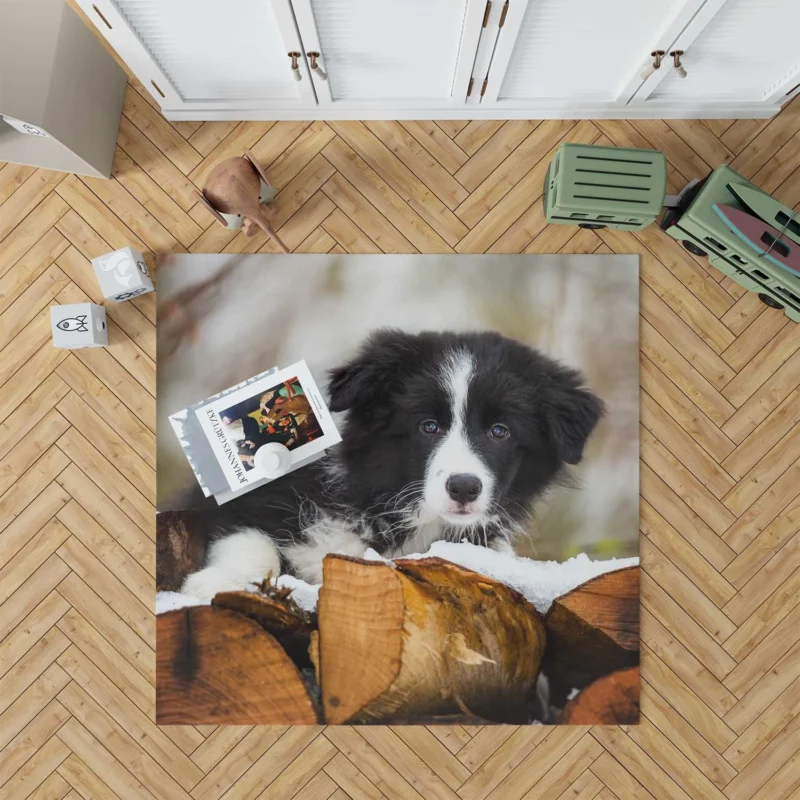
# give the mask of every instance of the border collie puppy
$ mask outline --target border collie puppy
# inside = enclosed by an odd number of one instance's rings
[[[464,540],[503,550],[515,533],[524,531],[532,501],[557,479],[566,466],[580,462],[585,444],[603,412],[602,402],[582,385],[582,376],[522,344],[495,333],[426,332],[415,335],[388,329],[375,332],[352,361],[330,372],[330,410],[347,412],[342,432],[343,442],[316,462],[218,508],[215,504],[179,512],[190,531],[201,530],[207,542],[205,568],[188,576],[181,590],[203,599],[221,591],[240,588],[255,577],[289,572],[311,583],[321,583],[323,556],[334,551],[361,557],[368,546],[388,557],[426,550],[435,539]]]

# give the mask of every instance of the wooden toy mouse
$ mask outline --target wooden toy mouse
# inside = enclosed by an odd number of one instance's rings
[[[224,226],[228,228],[243,227],[246,235],[253,236],[259,227],[277,243],[282,252],[288,253],[289,249],[277,235],[270,223],[271,211],[265,203],[272,199],[268,191],[266,199],[262,194],[262,183],[271,191],[266,174],[252,154],[246,149],[244,156],[230,158],[221,162],[209,173],[201,195],[202,201],[215,218]]]

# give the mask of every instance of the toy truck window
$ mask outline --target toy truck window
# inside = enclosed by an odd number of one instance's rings
[[[768,232],[764,232],[761,237],[761,241],[778,254],[785,258],[790,254],[790,248],[782,240],[777,239]]]
[[[777,287],[777,291],[800,306],[800,298],[795,295],[791,292],[787,290],[782,287]]]
[[[705,237],[705,241],[715,247],[720,251],[724,251],[727,249],[726,246],[714,239],[713,237],[708,236]]]
[[[800,236],[800,222],[796,219],[790,219],[788,215],[784,212],[779,212],[776,216],[776,221],[779,227]]]

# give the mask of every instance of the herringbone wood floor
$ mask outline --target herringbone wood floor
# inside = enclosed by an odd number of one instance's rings
[[[800,329],[651,227],[637,234],[546,226],[540,196],[544,171],[559,141],[578,141],[661,148],[669,155],[671,190],[725,161],[793,207],[800,203],[800,100],[772,121],[319,122],[167,123],[135,82],[127,91],[112,181],[90,180],[8,164],[0,168],[0,782],[2,798],[155,798],[159,800],[387,798],[438,800],[712,798],[780,800],[800,793]],[[154,724],[154,639],[155,295],[108,307],[110,347],[69,353],[51,348],[48,305],[100,298],[88,258],[126,244],[151,252],[272,250],[272,243],[224,231],[196,202],[195,190],[215,161],[251,147],[278,188],[276,229],[295,252],[619,252],[641,254],[642,584],[643,662],[642,725],[628,728],[157,728]]]

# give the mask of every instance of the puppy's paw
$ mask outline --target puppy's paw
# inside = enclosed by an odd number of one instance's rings
[[[185,580],[181,592],[209,603],[217,593],[229,591],[244,590],[247,586],[247,582],[240,580],[223,570],[213,567],[209,567],[189,575]]]

